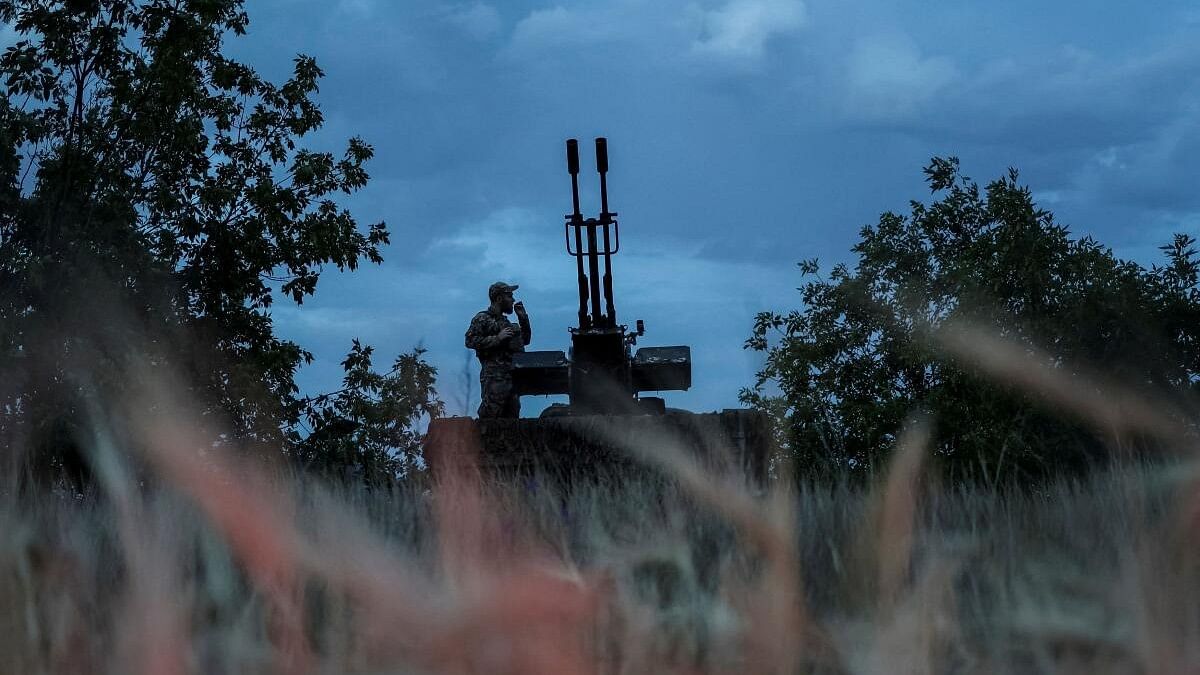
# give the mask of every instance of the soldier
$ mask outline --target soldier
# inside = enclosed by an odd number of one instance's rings
[[[519,286],[496,281],[488,290],[490,306],[474,316],[465,336],[466,347],[475,350],[481,365],[480,379],[481,393],[481,403],[477,412],[480,419],[497,418],[518,418],[520,410],[519,397],[513,393],[512,371],[512,353],[522,352],[531,340],[531,329],[529,319],[522,303],[513,301],[513,293]],[[515,311],[520,326],[513,325],[505,316]]]

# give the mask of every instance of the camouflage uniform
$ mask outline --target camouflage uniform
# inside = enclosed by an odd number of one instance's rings
[[[493,307],[475,314],[465,336],[466,348],[474,349],[481,365],[480,380],[481,402],[478,411],[478,418],[518,418],[520,410],[519,396],[513,393],[512,368],[512,353],[523,351],[531,339],[531,327],[527,317],[518,316],[519,326],[514,326],[503,313]],[[512,326],[517,331],[511,338],[504,340],[498,336],[504,328]]]

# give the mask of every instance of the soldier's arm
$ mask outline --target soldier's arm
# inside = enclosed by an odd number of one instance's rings
[[[527,314],[519,314],[517,318],[522,334],[523,344],[527,346],[530,344],[532,335],[531,325]]]
[[[478,350],[483,349],[493,349],[505,341],[496,334],[489,334],[490,325],[484,316],[477,315],[472,321],[465,335],[465,344],[467,348]]]

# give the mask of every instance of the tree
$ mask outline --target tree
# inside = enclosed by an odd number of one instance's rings
[[[1082,425],[1022,392],[987,380],[938,349],[926,336],[951,322],[964,321],[1049,354],[1051,367],[1098,366],[1127,386],[1182,396],[1200,391],[1200,267],[1192,237],[1180,234],[1164,247],[1166,264],[1149,268],[1119,258],[1091,237],[1076,239],[1045,210],[1038,208],[1014,169],[982,190],[974,181],[961,175],[957,158],[934,158],[924,171],[932,191],[941,198],[929,205],[913,201],[908,216],[884,212],[877,224],[862,228],[854,269],[839,263],[822,279],[816,259],[799,263],[802,274],[812,278],[801,287],[802,310],[760,313],[745,347],[766,353],[754,387],[741,391],[742,402],[774,413],[781,421],[782,440],[804,472],[819,475],[867,473],[886,457],[907,418],[926,411],[936,422],[935,456],[954,476],[1020,479],[1081,468],[1108,452],[1107,444]]]
[[[307,400],[306,420],[312,431],[296,448],[295,457],[309,468],[325,473],[353,471],[369,484],[377,484],[408,473],[413,467],[413,461],[420,453],[422,437],[415,428],[422,418],[441,416],[444,405],[427,393],[434,389],[436,369],[422,360],[423,348],[398,356],[388,374],[379,374],[372,370],[373,348],[354,340],[352,350],[342,364],[346,373],[342,389]]]
[[[300,346],[276,336],[270,309],[278,294],[298,304],[314,293],[324,265],[352,271],[363,260],[378,263],[389,235],[383,222],[360,231],[353,216],[333,199],[364,187],[372,147],[353,137],[340,157],[302,147],[300,141],[323,123],[314,98],[322,72],[311,57],[296,56],[292,78],[277,86],[221,52],[225,37],[243,35],[249,22],[240,0],[0,0],[0,21],[13,24],[21,39],[0,57],[0,304],[0,371],[13,374],[0,393],[0,425],[11,443],[16,436],[54,456],[74,434],[83,391],[118,396],[130,357],[184,372],[206,412],[221,413],[239,443],[294,448],[303,441],[299,425],[312,401],[300,397],[293,376],[313,356]],[[429,378],[418,407],[437,400]],[[137,337],[138,354],[124,353]]]

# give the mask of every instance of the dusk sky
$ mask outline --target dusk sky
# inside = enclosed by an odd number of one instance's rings
[[[614,261],[616,304],[621,322],[646,321],[645,345],[691,345],[694,387],[687,393],[665,393],[668,405],[700,411],[737,407],[737,391],[752,382],[761,355],[742,350],[756,311],[798,307],[799,260],[818,256],[824,267],[848,259],[859,230],[887,210],[907,212],[908,199],[929,199],[921,170],[933,155],[958,155],[966,174],[985,182],[1016,166],[1039,200],[1077,235],[1091,234],[1123,255],[1151,264],[1172,232],[1200,230],[1200,8],[1193,2],[938,2],[835,0],[636,0],[496,3],[362,0],[249,0],[249,36],[231,40],[227,49],[277,81],[287,76],[295,53],[313,55],[326,73],[319,97],[328,124],[306,145],[339,153],[349,136],[360,135],[376,148],[369,186],[346,202],[363,226],[384,219],[393,233],[384,264],[344,275],[329,270],[312,299],[299,308],[280,302],[273,311],[282,333],[314,351],[318,361],[301,372],[300,383],[310,393],[339,388],[340,362],[354,337],[376,346],[380,366],[420,343],[440,370],[440,390],[451,414],[473,413],[478,403],[477,365],[462,344],[470,316],[487,305],[486,287],[496,279],[517,283],[534,325],[533,349],[567,349],[576,308],[574,263],[562,249],[562,215],[571,210],[563,140],[581,139],[585,213],[598,212],[591,138],[609,137],[611,208],[621,214],[622,252]],[[551,399],[525,398],[524,413],[533,414]]]

